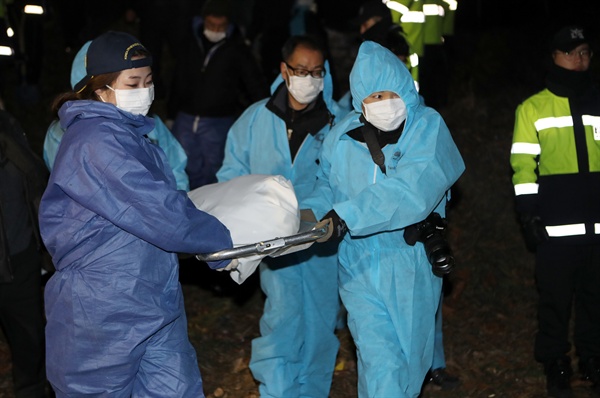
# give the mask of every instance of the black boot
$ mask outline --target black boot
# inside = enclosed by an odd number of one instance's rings
[[[548,396],[555,398],[569,398],[573,397],[570,382],[572,374],[572,369],[570,365],[570,361],[567,359],[562,359],[545,363],[544,367],[546,376]]]
[[[438,368],[431,371],[427,380],[435,385],[440,386],[442,390],[451,390],[456,388],[460,384],[459,377],[455,376],[448,373],[445,368]]]
[[[600,357],[591,357],[593,358],[584,359],[580,360],[579,367],[580,372],[583,380],[591,381],[593,383],[592,388],[596,394],[600,395]]]

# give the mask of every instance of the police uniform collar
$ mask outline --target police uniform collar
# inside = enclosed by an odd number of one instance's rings
[[[589,71],[574,71],[563,68],[554,64],[551,64],[546,78],[546,84],[549,90],[556,95],[562,97],[579,97],[583,95],[591,88],[592,84],[591,75]]]

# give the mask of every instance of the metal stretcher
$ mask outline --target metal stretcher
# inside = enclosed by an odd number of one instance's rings
[[[326,235],[328,230],[328,223],[311,223],[302,221],[298,233],[284,237],[280,237],[251,244],[245,245],[210,253],[197,254],[196,258],[201,261],[217,261],[255,255],[267,255],[274,257],[302,250],[309,247],[313,243],[320,238]]]

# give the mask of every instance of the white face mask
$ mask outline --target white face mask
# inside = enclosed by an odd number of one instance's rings
[[[309,75],[304,77],[295,76],[288,72],[289,83],[287,86],[289,92],[300,104],[308,104],[314,100],[324,88],[324,78],[315,78]]]
[[[140,114],[146,116],[152,104],[154,97],[154,85],[146,88],[126,89],[114,89],[108,85],[106,86],[115,93],[116,102],[116,106],[121,109],[136,115]]]
[[[226,38],[226,32],[218,32],[210,30],[209,30],[205,28],[203,32],[204,35],[210,42],[215,43],[220,41]]]
[[[380,130],[387,132],[396,130],[406,118],[407,114],[406,106],[404,102],[401,98],[393,98],[391,99],[383,100],[367,104],[363,102],[365,119]]]

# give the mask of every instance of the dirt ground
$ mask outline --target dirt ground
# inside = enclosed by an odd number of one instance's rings
[[[445,352],[449,372],[459,376],[462,384],[454,391],[442,391],[430,385],[424,387],[422,398],[500,398],[540,398],[545,396],[545,380],[541,369],[532,356],[533,337],[536,329],[535,314],[536,291],[533,282],[533,254],[527,251],[523,243],[513,209],[513,195],[508,162],[515,109],[518,103],[540,87],[539,53],[533,48],[510,48],[506,43],[519,43],[516,31],[501,30],[457,37],[449,93],[449,104],[440,110],[450,128],[467,165],[467,170],[454,188],[452,206],[448,217],[450,221],[449,237],[458,265],[445,282],[444,319]],[[206,395],[211,398],[258,398],[258,390],[248,368],[251,340],[257,336],[263,298],[255,277],[238,287],[223,274],[216,277],[194,259],[182,261],[181,278],[185,296],[190,338],[197,351]],[[346,328],[338,332],[341,345],[330,396],[334,398],[356,397],[356,365],[354,348]],[[38,140],[33,142],[34,147],[41,148],[41,141],[48,119],[45,103],[33,107],[11,109]],[[11,398],[10,353],[0,333],[0,398]],[[64,59],[47,64],[46,73],[68,82]],[[591,397],[588,386],[575,379],[575,398]],[[45,89],[48,97],[65,86],[51,82]],[[518,32],[520,36],[535,32]],[[508,64],[518,58],[519,64]]]

